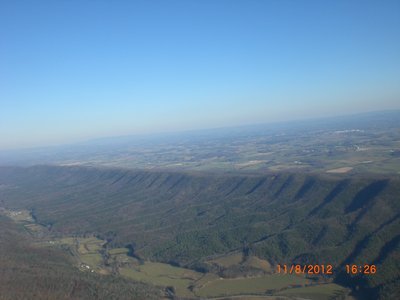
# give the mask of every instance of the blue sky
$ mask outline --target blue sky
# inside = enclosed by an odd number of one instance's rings
[[[328,116],[368,111],[400,108],[400,1],[315,1],[255,0],[143,1],[63,0],[35,1],[1,0],[0,5],[0,149],[47,145],[72,142],[95,137],[216,127]]]

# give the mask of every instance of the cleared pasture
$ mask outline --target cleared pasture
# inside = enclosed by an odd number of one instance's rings
[[[336,284],[328,284],[298,288],[289,289],[281,292],[276,295],[279,295],[293,297],[299,297],[309,299],[322,300],[337,299],[340,295],[344,295],[348,294],[349,290]]]
[[[212,281],[196,291],[196,295],[202,297],[207,297],[230,296],[244,294],[262,294],[268,291],[283,289],[293,285],[304,285],[309,283],[310,281],[303,277],[287,274],[283,275],[279,274],[275,274],[271,275],[266,275],[261,277],[249,278],[227,279],[220,279]]]
[[[146,262],[138,267],[121,267],[119,270],[120,274],[129,278],[139,281],[151,283],[155,285],[168,286],[173,286],[179,296],[193,296],[193,293],[189,290],[189,286],[193,284],[195,280],[199,279],[202,275],[202,274],[191,270],[172,266],[167,264],[150,262]]]
[[[208,261],[208,263],[214,263],[223,267],[229,267],[233,265],[240,264],[243,259],[243,257],[242,253],[235,253],[231,254],[219,257],[215,259]]]

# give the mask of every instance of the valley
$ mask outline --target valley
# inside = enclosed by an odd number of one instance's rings
[[[116,276],[137,282],[151,283],[161,287],[166,294],[189,298],[212,298],[251,295],[289,297],[304,295],[311,299],[325,299],[352,294],[355,298],[366,299],[370,294],[372,299],[381,294],[395,293],[397,287],[399,242],[399,204],[397,200],[400,184],[397,175],[368,175],[360,176],[337,174],[306,174],[279,172],[260,174],[227,174],[192,172],[135,170],[73,166],[37,166],[28,168],[14,167],[0,167],[0,205],[12,212],[8,215],[20,223],[22,218],[27,231],[44,241],[41,246],[61,248],[74,258],[75,266],[82,272]],[[334,266],[334,274],[325,276],[307,276],[292,274],[276,274],[277,264],[330,264]],[[376,264],[379,271],[375,275],[346,274],[344,265],[353,264]]]
[[[165,299],[165,293],[162,288],[121,278],[117,280],[109,275],[100,275],[94,272],[83,272],[78,269],[72,256],[65,251],[56,247],[50,247],[39,242],[37,237],[32,237],[20,223],[12,220],[1,212],[0,217],[0,264],[1,268],[0,277],[0,300],[29,299],[65,300],[78,299],[121,299],[125,300],[136,299]]]
[[[0,164],[13,165],[29,165],[48,164],[64,166],[100,166],[126,169],[192,171],[220,173],[263,173],[267,172],[320,173],[348,173],[354,175],[361,175],[365,173],[384,174],[400,174],[400,133],[399,129],[400,111],[396,110],[311,120],[254,125],[229,128],[220,128],[163,134],[128,136],[98,139],[79,144],[39,149],[27,149],[16,151],[0,151]]]
[[[313,1],[220,0],[184,1],[53,1],[0,1],[0,300],[400,300],[400,0],[369,1],[357,0]]]
[[[271,299],[275,296],[283,298],[297,296],[306,296],[310,299],[330,299],[334,297],[346,297],[350,299],[350,290],[336,284],[332,283],[332,279],[311,277],[303,275],[280,274],[273,270],[268,261],[260,259],[255,256],[244,258],[241,253],[235,253],[219,256],[204,262],[218,268],[251,267],[254,274],[250,275],[243,272],[236,272],[233,278],[222,278],[219,274],[211,272],[199,272],[189,269],[158,262],[145,261],[129,255],[130,250],[126,248],[107,248],[107,241],[94,237],[56,237],[45,227],[36,223],[27,210],[13,211],[2,208],[1,213],[22,225],[29,234],[35,238],[34,245],[40,249],[47,248],[61,250],[69,254],[74,261],[75,267],[82,272],[123,277],[147,284],[155,285],[163,288],[165,292],[165,297],[176,297],[192,299],[197,298],[217,299],[219,297],[228,297],[241,295],[242,297],[259,295],[259,299]]]

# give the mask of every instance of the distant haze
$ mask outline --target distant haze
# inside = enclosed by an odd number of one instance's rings
[[[186,130],[312,118],[379,110],[400,109],[400,1],[394,1],[171,1],[44,1],[1,1],[0,9],[0,149],[7,149],[68,143],[97,137]]]

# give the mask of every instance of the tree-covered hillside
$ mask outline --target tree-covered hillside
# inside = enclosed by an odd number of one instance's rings
[[[32,240],[23,228],[4,216],[0,216],[0,300],[31,299],[66,300],[77,299],[161,299],[163,291],[153,286],[109,276],[103,276],[87,272],[81,272],[73,266],[69,257],[59,249],[39,247],[32,244]]]
[[[337,280],[353,286],[359,285],[373,296],[395,293],[398,283],[400,262],[399,258],[400,204],[398,197],[400,190],[400,179],[395,176],[360,176],[315,174],[271,173],[260,175],[185,173],[162,171],[136,171],[74,167],[58,167],[40,166],[28,168],[0,168],[0,206],[14,209],[29,208],[38,222],[47,225],[52,232],[80,234],[94,233],[109,241],[111,246],[129,246],[135,256],[197,268],[204,267],[203,260],[211,256],[237,250],[249,251],[275,264],[292,263],[316,263],[333,264]],[[375,263],[379,271],[374,276],[346,275],[344,266],[352,263],[359,265]]]

